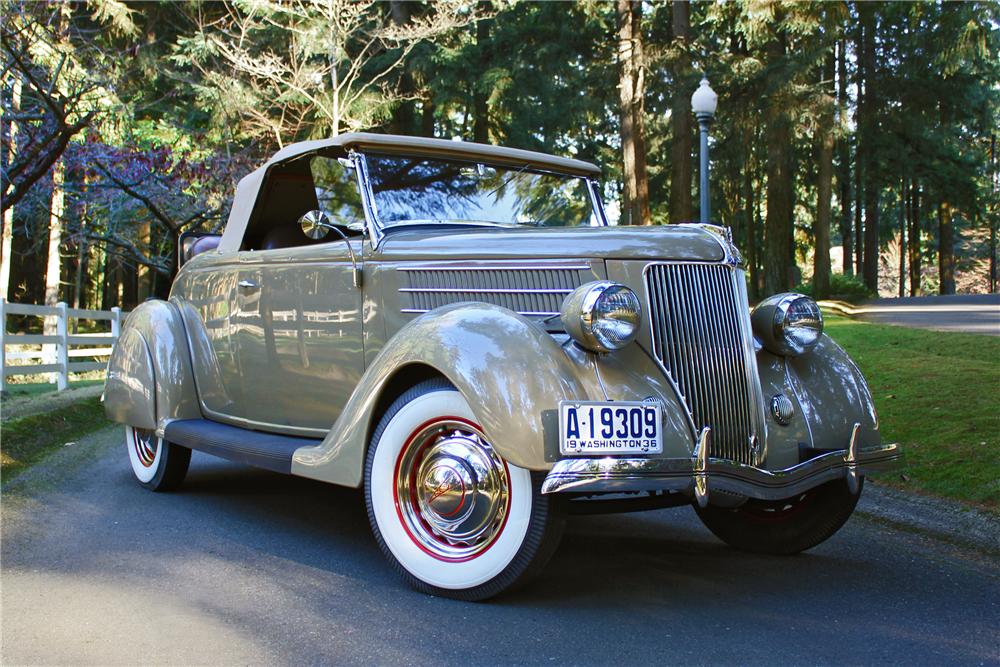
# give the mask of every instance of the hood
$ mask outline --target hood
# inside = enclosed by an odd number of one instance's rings
[[[428,227],[390,229],[380,246],[378,256],[386,260],[467,259],[574,258],[722,261],[726,258],[722,240],[714,234],[697,226],[671,225],[646,227],[503,228],[460,228],[450,227],[439,229]]]

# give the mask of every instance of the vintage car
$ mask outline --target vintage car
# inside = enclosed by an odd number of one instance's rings
[[[240,182],[222,236],[182,236],[180,267],[168,301],[148,300],[130,314],[111,358],[104,398],[107,416],[125,425],[126,450],[137,481],[154,492],[176,488],[186,474],[192,449],[279,472],[363,489],[371,527],[382,552],[405,580],[421,591],[468,600],[491,597],[539,571],[556,548],[565,515],[692,505],[711,532],[735,548],[772,554],[798,553],[828,539],[853,513],[866,472],[894,463],[898,446],[881,443],[875,407],[863,377],[844,351],[825,334],[818,304],[804,295],[779,293],[750,309],[740,257],[726,229],[697,223],[638,228],[610,226],[600,199],[599,168],[585,162],[515,149],[443,140],[360,133],[290,145]]]

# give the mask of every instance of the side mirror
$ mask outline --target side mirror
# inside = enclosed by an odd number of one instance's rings
[[[333,230],[347,245],[353,269],[353,278],[354,286],[360,288],[362,284],[362,271],[348,237],[339,227],[335,225],[327,214],[320,210],[312,210],[303,215],[299,220],[302,231],[308,238],[316,240],[326,237]],[[351,226],[347,228],[353,230]]]
[[[321,239],[328,235],[329,230],[335,228],[336,225],[328,214],[320,210],[311,210],[304,215],[298,220],[303,232],[308,238],[316,240]],[[349,231],[356,232],[365,232],[365,225],[363,222],[352,222],[344,225]]]
[[[328,235],[331,228],[333,228],[333,224],[328,215],[320,210],[311,210],[305,214],[299,219],[299,223],[304,234],[309,238],[315,240],[321,239]]]

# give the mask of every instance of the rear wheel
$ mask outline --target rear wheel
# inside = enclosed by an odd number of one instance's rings
[[[563,515],[553,500],[540,494],[542,476],[505,462],[484,436],[463,396],[444,380],[431,380],[416,386],[396,400],[378,424],[369,448],[365,471],[365,497],[370,522],[378,545],[400,575],[413,587],[426,593],[466,600],[479,600],[492,597],[526,580],[541,569],[552,554],[562,533]]]
[[[793,497],[776,501],[749,500],[739,507],[730,509],[710,505],[705,508],[694,507],[705,526],[720,539],[735,548],[750,552],[778,555],[790,555],[809,549],[825,541],[840,529],[852,514],[860,496],[860,487],[857,494],[852,494],[844,480],[834,480]]]
[[[142,486],[153,491],[169,491],[177,488],[183,480],[188,469],[192,450],[170,443],[155,435],[154,431],[125,426],[125,441],[131,466],[136,479]]]

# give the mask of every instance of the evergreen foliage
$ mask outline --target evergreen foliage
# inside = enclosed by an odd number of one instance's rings
[[[995,135],[1000,124],[1000,6],[992,2],[684,2],[469,0],[451,2],[322,0],[147,3],[119,0],[55,3],[2,0],[2,143],[5,271],[10,271],[10,300],[36,302],[43,300],[47,239],[59,223],[62,299],[84,307],[131,306],[146,296],[168,292],[179,232],[221,228],[237,180],[266,156],[287,143],[358,129],[484,141],[582,158],[604,166],[607,207],[614,217],[636,224],[667,224],[695,218],[697,130],[687,102],[704,73],[719,94],[719,110],[712,128],[712,208],[717,222],[730,226],[748,264],[753,298],[805,283],[821,297],[863,284],[867,293],[902,294],[996,290],[996,240],[1000,201]]]

